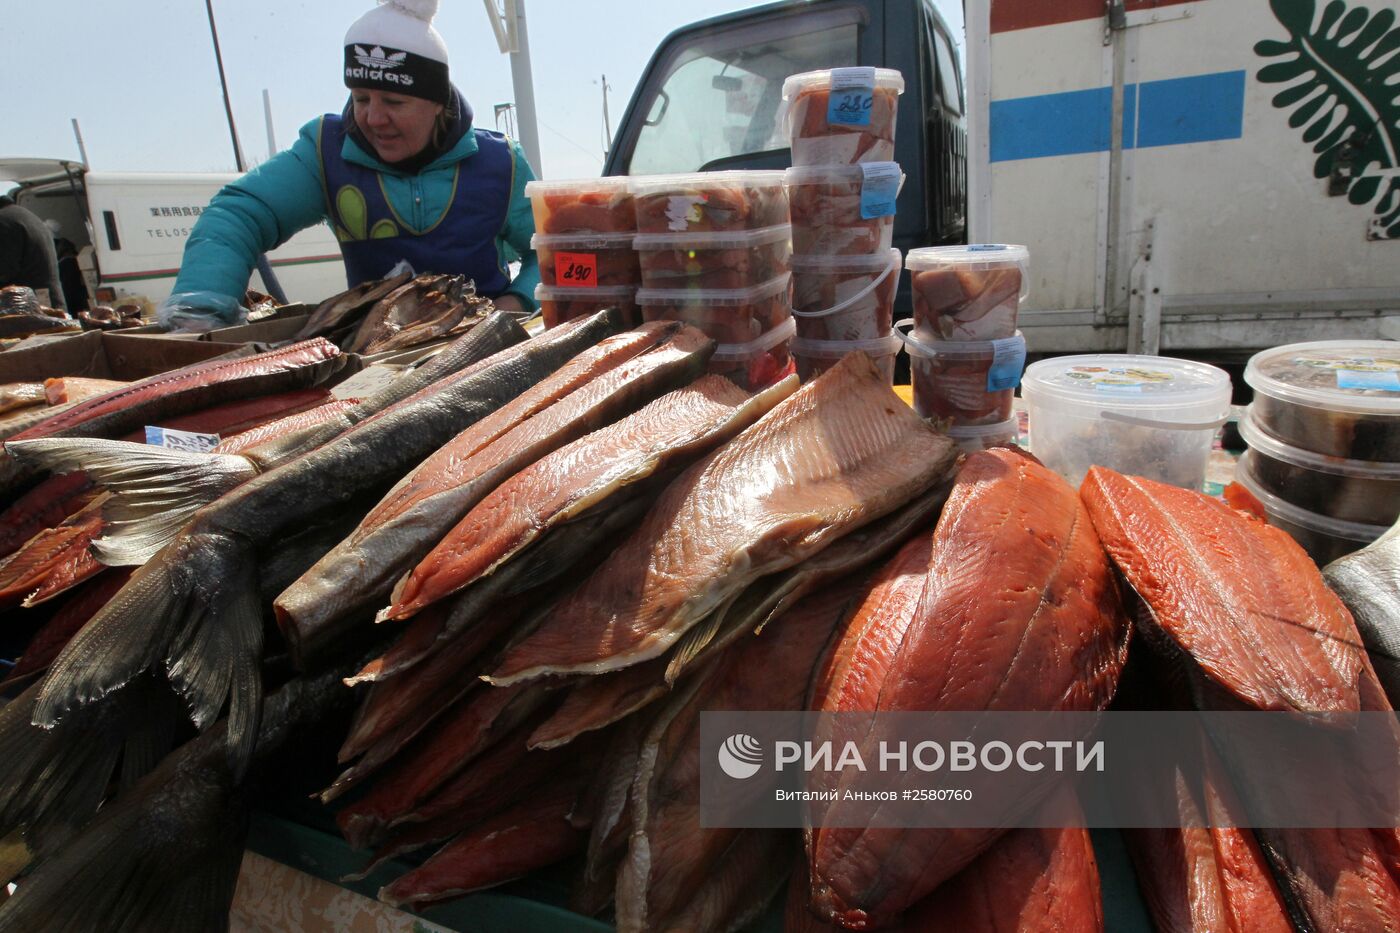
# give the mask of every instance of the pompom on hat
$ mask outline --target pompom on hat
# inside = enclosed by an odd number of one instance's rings
[[[438,9],[438,0],[379,0],[379,5],[358,19],[347,31],[344,42],[344,82],[347,87],[377,90],[422,98],[447,105],[452,97],[446,44],[431,22]]]

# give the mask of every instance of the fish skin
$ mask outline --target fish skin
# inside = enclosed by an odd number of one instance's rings
[[[65,601],[63,605],[30,639],[14,666],[0,684],[0,691],[26,680],[45,669],[62,648],[126,581],[131,571],[124,568],[115,568],[85,583]]]
[[[240,453],[274,438],[309,427],[317,426],[360,404],[361,399],[350,398],[346,399],[330,399],[314,407],[285,415],[277,419],[238,432],[222,439],[212,452],[218,454]]]
[[[89,477],[80,471],[47,477],[18,499],[0,515],[0,559],[7,557],[44,529],[54,527],[82,508],[98,494]]]
[[[319,336],[326,336],[341,326],[348,318],[372,305],[411,280],[412,275],[406,272],[399,275],[360,284],[325,300],[312,312],[294,339],[301,340]]]
[[[824,711],[997,710],[1088,711],[1103,709],[1112,697],[1126,659],[1129,625],[1119,602],[1116,580],[1084,507],[1072,487],[1027,454],[997,448],[966,456],[931,539],[914,539],[878,577],[824,664],[813,706]],[[986,850],[1002,831],[994,829],[951,829],[938,832],[893,828],[818,828],[808,835],[814,908],[822,918],[853,929],[877,929],[891,922]],[[1019,804],[1028,809],[1039,802],[1031,789]]]
[[[795,376],[753,397],[722,377],[704,376],[692,384],[663,395],[632,414],[547,455],[498,486],[458,522],[414,570],[405,590],[427,604],[457,591],[494,572],[558,524],[585,514],[622,488],[651,477],[656,471],[676,469],[706,454],[745,429],[796,389]]]
[[[388,337],[371,342],[365,350],[366,354],[392,352],[423,344],[455,331],[460,332],[471,327],[494,308],[489,299],[475,295],[470,282],[465,289],[460,291],[457,299],[438,303],[438,313],[430,317],[422,317],[405,325],[397,332]]]
[[[274,602],[279,624],[298,653],[326,640],[347,617],[383,601],[399,576],[410,570],[463,515],[501,481],[588,429],[626,413],[675,380],[684,380],[703,367],[704,335],[686,336],[678,324],[613,335],[584,350],[540,382],[448,441],[395,486],[354,533]]]
[[[0,385],[0,415],[7,414],[13,411],[33,406],[43,405],[48,403],[43,383],[8,383]]]
[[[949,440],[935,432],[896,397],[867,356],[854,352],[783,402],[725,446],[695,464],[670,485],[636,532],[606,559],[587,581],[563,599],[545,624],[509,653],[490,679],[501,686],[554,674],[605,673],[658,657],[713,610],[760,576],[786,569],[815,554],[846,533],[888,514],[933,486],[956,456]]]
[[[1400,705],[1400,521],[1368,547],[1331,562],[1322,571],[1324,580],[1348,608],[1369,654],[1370,660],[1392,706]]]
[[[126,385],[124,381],[66,376],[48,378],[43,383],[46,403],[52,407],[72,402],[78,402],[94,396],[117,390]]]
[[[0,441],[4,441],[56,415],[61,414],[74,408],[81,403],[82,399],[50,406],[21,409],[0,417]]]
[[[376,352],[371,348],[390,339],[404,328],[423,318],[436,316],[442,309],[459,301],[465,282],[463,278],[446,275],[422,274],[384,297],[371,308],[344,347],[345,351],[362,354]]]
[[[690,933],[701,930],[711,933],[731,933],[752,928],[789,876],[792,851],[797,849],[797,836],[791,830],[745,830],[715,868],[700,881],[692,897],[672,914],[649,928],[662,933]]]

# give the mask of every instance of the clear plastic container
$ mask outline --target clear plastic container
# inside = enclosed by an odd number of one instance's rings
[[[1243,459],[1236,471],[1235,481],[1254,496],[1264,508],[1269,523],[1288,533],[1320,567],[1371,543],[1388,530],[1388,526],[1351,522],[1328,517],[1302,508],[1283,499],[1265,489],[1251,472]]]
[[[933,338],[945,340],[990,340],[1008,337],[1015,333],[1020,302],[1028,295],[1028,252],[1025,246],[1000,244],[975,244],[967,246],[933,247],[910,250],[904,266],[910,270],[915,323],[920,332]]]
[[[789,351],[795,329],[794,322],[790,319],[754,340],[743,343],[720,343],[711,358],[708,373],[724,376],[746,390],[755,391],[774,384],[794,371],[794,362]]]
[[[1098,354],[1055,358],[1034,363],[1024,373],[1021,390],[1029,415],[1030,447],[1036,456],[1074,485],[1079,485],[1090,465],[1102,465],[1122,473],[1141,476],[1195,490],[1202,488],[1210,449],[1216,430],[1230,414],[1231,384],[1227,373],[1211,365],[1166,357],[1119,354]]]
[[[728,290],[686,289],[640,289],[635,296],[644,320],[680,320],[693,325],[721,344],[747,344],[791,320],[790,273],[751,288]]]
[[[843,340],[815,340],[798,337],[793,339],[790,349],[796,364],[797,373],[803,382],[809,381],[836,364],[847,354],[858,351],[867,354],[883,374],[889,384],[893,385],[896,359],[904,343],[899,335],[892,334],[883,338],[847,341]],[[797,326],[800,331],[800,319]]]
[[[541,284],[536,287],[535,298],[539,304],[546,328],[553,327],[566,321],[590,315],[606,308],[619,307],[624,310],[629,326],[635,326],[641,322],[635,297],[636,289],[630,286],[585,288],[553,287]]]
[[[971,425],[953,426],[948,429],[948,435],[964,453],[972,453],[994,447],[1017,444],[1018,438],[1018,423],[1014,417],[1003,422],[981,425]]]
[[[634,198],[636,231],[649,234],[752,230],[789,223],[788,201],[780,170],[768,171],[732,171],[631,177],[630,189]]]
[[[1353,460],[1316,453],[1286,444],[1259,428],[1255,422],[1253,412],[1249,410],[1239,424],[1240,434],[1250,449],[1246,454],[1251,475],[1263,489],[1303,509],[1328,517],[1353,522],[1391,524],[1400,516],[1400,463]]]
[[[633,234],[573,234],[555,235],[535,234],[530,242],[538,257],[541,280],[546,286],[577,287],[581,288],[636,286],[640,283],[639,259],[632,247]]]
[[[1352,460],[1400,462],[1400,343],[1377,340],[1334,340],[1292,344],[1260,352],[1249,360],[1243,378],[1256,391],[1252,409],[1256,426],[1293,447]]]
[[[911,358],[911,374],[914,408],[922,417],[946,421],[951,426],[992,424],[1007,421],[1011,416],[1015,386],[1019,383],[1026,352],[1025,338],[1019,333],[1005,340],[952,342],[923,340],[911,333],[902,336]]]
[[[798,337],[808,340],[865,340],[889,337],[892,333],[893,308],[902,260],[899,250],[891,249],[882,254],[847,256],[793,256],[791,262],[793,273],[793,313],[797,320]]]
[[[882,253],[891,248],[895,215],[894,200],[905,179],[896,163],[885,162],[866,165],[810,165],[788,169],[785,175],[792,217],[794,253],[800,255],[868,255]],[[881,177],[887,184],[879,188]]]
[[[782,94],[788,105],[787,118],[793,165],[844,164],[893,160],[898,99],[906,86],[902,75],[898,70],[866,67],[830,69],[802,73],[788,77],[784,82]]]
[[[581,233],[622,233],[635,231],[635,210],[627,176],[544,181],[536,180],[526,183],[525,194],[531,201],[537,234],[554,235]]]
[[[756,286],[788,273],[791,251],[791,225],[784,224],[750,231],[672,234],[638,234],[632,242],[640,260],[641,285],[647,288],[743,289]]]

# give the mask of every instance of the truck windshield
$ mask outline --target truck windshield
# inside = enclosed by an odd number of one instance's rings
[[[632,174],[697,171],[743,155],[788,147],[783,117],[782,83],[789,75],[822,68],[849,66],[857,64],[858,12],[836,10],[825,16],[755,22],[697,37],[676,47],[647,90],[646,119],[638,134],[629,169]]]

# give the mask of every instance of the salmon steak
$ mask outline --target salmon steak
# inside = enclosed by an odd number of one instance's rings
[[[953,446],[897,398],[867,355],[855,353],[794,394],[729,443],[689,468],[667,488],[637,530],[603,561],[596,572],[557,604],[543,625],[508,653],[491,678],[502,685],[555,674],[598,674],[631,666],[662,655],[692,628],[758,578],[793,567],[846,534],[893,511],[929,490],[942,476],[955,456]]]

